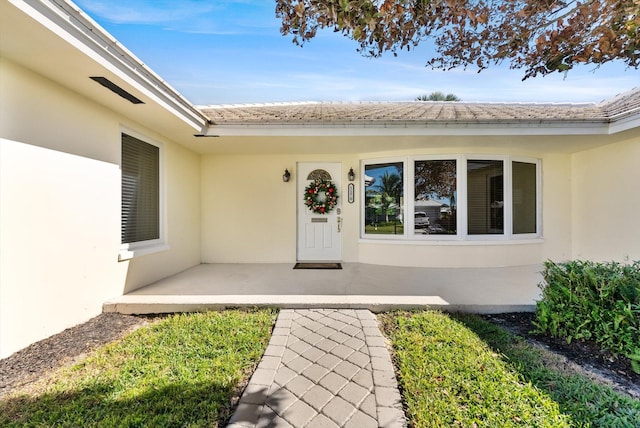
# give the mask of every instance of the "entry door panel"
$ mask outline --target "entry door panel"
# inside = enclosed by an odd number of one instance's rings
[[[343,196],[341,185],[341,163],[298,163],[297,186],[298,194],[297,198],[298,220],[298,260],[305,261],[320,261],[324,260],[339,261],[341,257],[341,241],[340,220],[341,204]],[[336,186],[339,197],[336,207],[330,212],[326,214],[313,213],[304,203],[304,190],[312,181],[312,177],[327,174],[332,183]]]

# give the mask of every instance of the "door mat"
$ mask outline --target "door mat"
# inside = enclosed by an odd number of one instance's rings
[[[293,269],[342,269],[341,263],[335,263],[331,262],[333,263],[296,263]]]

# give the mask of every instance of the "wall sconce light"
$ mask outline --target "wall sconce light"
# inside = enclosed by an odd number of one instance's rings
[[[348,173],[348,180],[350,181],[354,181],[355,179],[355,173],[353,169],[354,168],[350,168],[349,172]]]
[[[283,182],[289,182],[291,175],[287,168],[282,176]]]

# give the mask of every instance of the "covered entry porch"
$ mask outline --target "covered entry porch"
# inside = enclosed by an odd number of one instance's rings
[[[384,266],[358,263],[343,263],[340,270],[315,270],[293,269],[294,263],[270,263],[266,264],[202,264],[106,302],[103,306],[103,311],[130,314],[141,314],[192,311],[238,307],[268,306],[284,308],[365,308],[375,312],[398,308],[422,308],[426,306],[447,311],[486,313],[533,311],[540,294],[541,265],[489,268],[427,268]]]

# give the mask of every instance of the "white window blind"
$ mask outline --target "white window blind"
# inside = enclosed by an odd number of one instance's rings
[[[122,179],[121,186],[122,190],[121,219],[121,242],[125,244],[160,239],[160,214],[159,210],[160,194],[159,186],[160,174],[160,167],[159,163],[160,155],[158,147],[123,133],[122,138]]]

